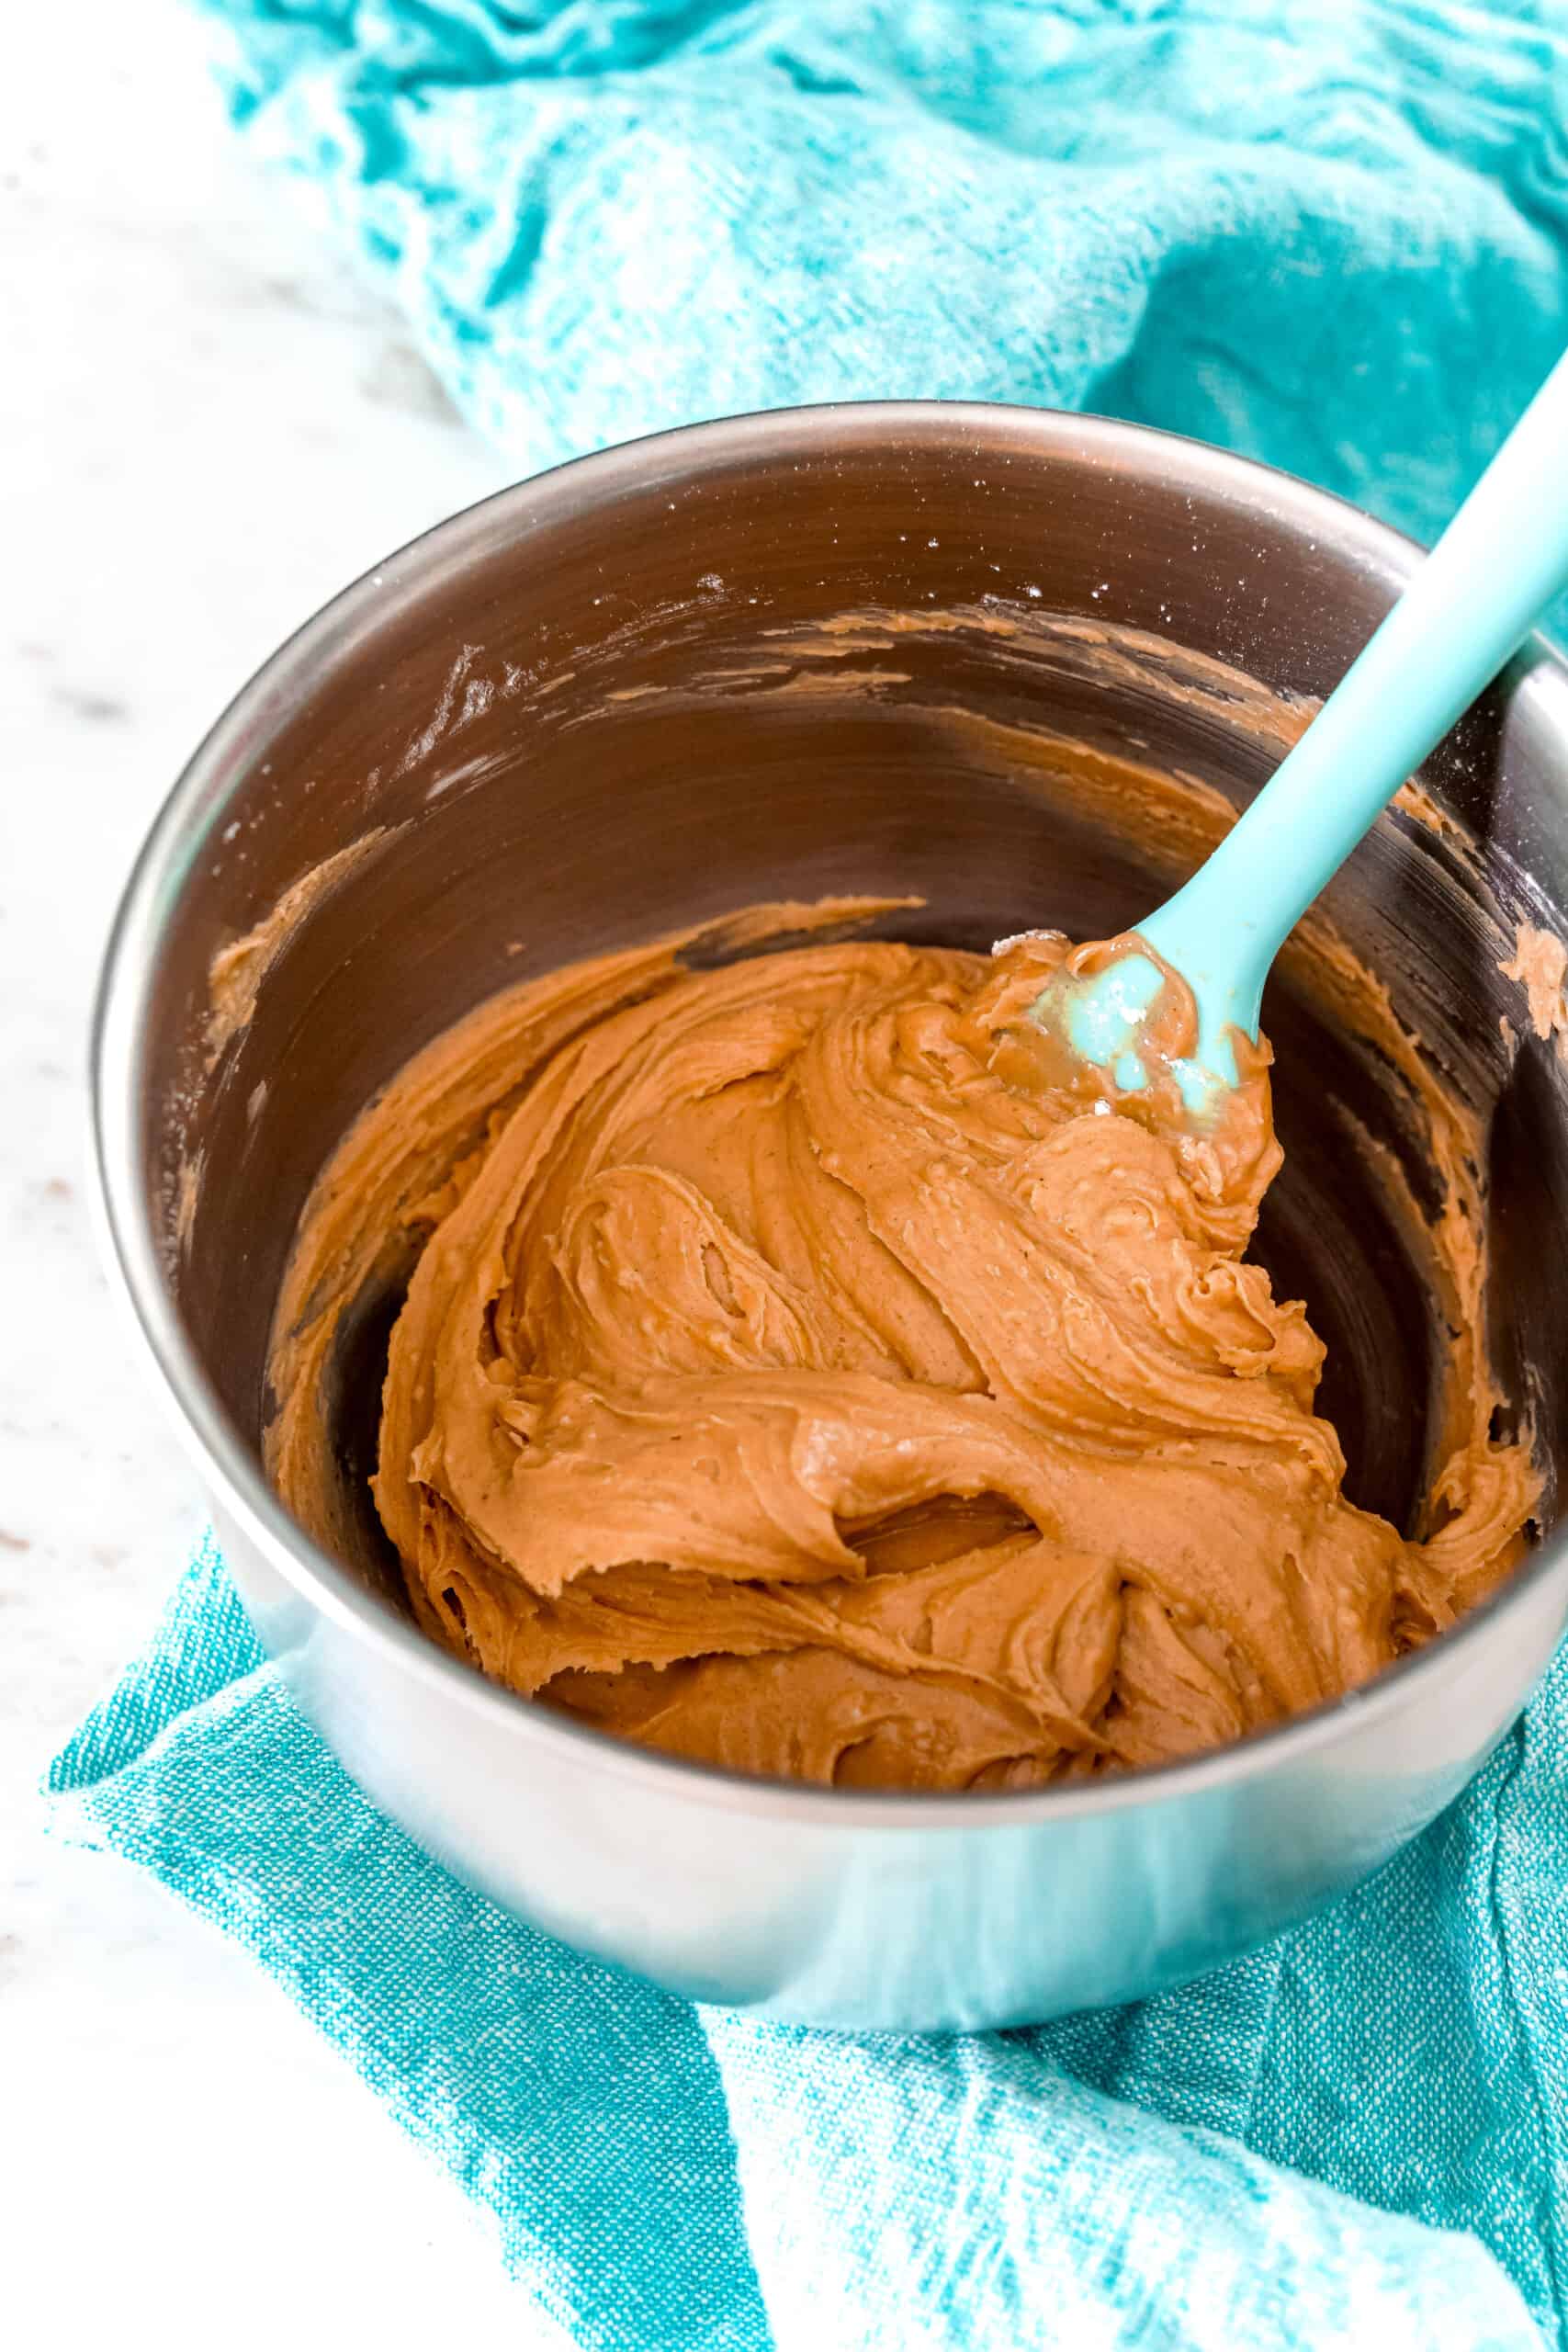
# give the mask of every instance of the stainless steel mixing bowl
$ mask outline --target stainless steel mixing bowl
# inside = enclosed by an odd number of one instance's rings
[[[1397,1010],[1482,1110],[1494,1223],[1493,1341],[1505,1384],[1533,1417],[1549,1484],[1542,1545],[1497,1599],[1367,1690],[1222,1754],[1099,1785],[984,1798],[852,1794],[734,1778],[616,1744],[496,1689],[427,1644],[408,1623],[364,1487],[399,1267],[358,1304],[332,1374],[346,1556],[328,1558],[288,1519],[261,1472],[268,1323],[308,1188],[354,1114],[407,1057],[484,995],[528,972],[758,900],[844,889],[917,894],[927,903],[882,929],[980,947],[1033,923],[1104,934],[1152,903],[1182,845],[1059,791],[1049,730],[1247,797],[1269,770],[1269,695],[1321,695],[1393,597],[1416,551],[1366,517],[1296,482],[1202,447],[1106,422],[1008,409],[916,404],[827,408],[706,425],[587,458],[451,520],[342,595],[276,655],[212,730],[162,812],[128,889],[106,961],[95,1058],[102,1189],[118,1274],[207,1485],[227,1558],[264,1641],[354,1777],[417,1839],[525,1919],[685,1993],[778,2016],[872,2029],[1004,2025],[1144,1995],[1237,1954],[1373,1870],[1452,1797],[1517,1713],[1568,1613],[1568,1555],[1552,1531],[1568,1427],[1568,1352],[1556,1272],[1568,1224],[1568,1090],[1560,1060],[1530,1039],[1512,1057],[1498,1027],[1520,999],[1495,967],[1518,913],[1562,922],[1568,906],[1568,675],[1540,651],[1469,716],[1424,775],[1435,805],[1475,830],[1478,857],[1438,824],[1386,819],[1333,890],[1335,922],[1388,978]],[[1386,1177],[1394,1161],[1427,1190],[1407,1086],[1308,986],[1277,983],[1268,1007],[1288,1170],[1270,1197],[1260,1245],[1283,1286],[1306,1297],[1332,1353],[1324,1402],[1346,1437],[1355,1498],[1408,1521],[1423,1486],[1441,1340]],[[310,872],[236,1036],[211,1027],[209,967]],[[1247,673],[1268,695],[1205,671],[1206,656]],[[369,847],[321,882],[321,863],[373,835]]]

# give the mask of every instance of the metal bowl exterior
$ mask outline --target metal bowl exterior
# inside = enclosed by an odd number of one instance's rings
[[[1025,855],[1040,814],[977,784],[970,816],[921,797],[919,733],[889,739],[907,773],[889,782],[879,737],[829,812],[795,783],[802,745],[792,738],[747,802],[720,763],[704,797],[705,717],[678,737],[669,797],[650,786],[640,853],[594,861],[594,933],[567,887],[584,852],[571,812],[603,788],[624,820],[638,787],[583,733],[519,771],[480,696],[451,775],[367,754],[420,732],[504,605],[510,649],[537,642],[555,712],[651,662],[686,662],[761,601],[781,627],[865,602],[972,604],[990,573],[1021,594],[1031,549],[1055,608],[1173,630],[1294,692],[1322,692],[1395,592],[1412,551],[1337,502],[1219,453],[1128,427],[1039,413],[908,405],[795,413],[691,430],[582,461],[446,525],[320,615],[259,673],[200,750],[159,820],[126,895],[106,963],[94,1057],[99,1170],[111,1260],[209,1492],[225,1555],[263,1640],[326,1738],[375,1802],[457,1871],[528,1921],[684,1994],[773,2016],[863,2030],[1001,2027],[1141,1996],[1223,1962],[1292,1923],[1379,1865],[1456,1794],[1528,1698],[1568,1619],[1568,1555],[1554,1537],[1483,1611],[1365,1691],[1234,1749],[1120,1781],[1006,1798],[873,1797],[746,1781],[609,1742],[480,1681],[397,1617],[367,1568],[326,1558],[285,1513],[259,1469],[265,1328],[299,1203],[335,1134],[403,1055],[508,977],[505,896],[538,964],[740,903],[753,867],[795,891],[902,882],[952,900],[952,935],[989,936],[1029,921],[1040,885]],[[1568,901],[1568,827],[1543,819],[1543,797],[1562,801],[1568,683],[1541,659],[1477,718],[1447,781],[1557,908]],[[411,849],[367,865],[362,894],[335,894],[257,1012],[240,1066],[192,1110],[209,958],[310,864],[376,824]],[[168,1179],[174,1106],[197,1122],[208,1180],[194,1238],[172,1232]],[[1532,1221],[1568,1200],[1568,1116],[1547,1079],[1525,1122],[1557,1143]],[[589,614],[646,576],[669,586],[657,645],[616,605],[597,644]],[[1073,903],[1092,916],[1140,884],[1089,862]],[[935,563],[890,579],[912,497]],[[1530,1392],[1551,1446],[1567,1408],[1551,1360]],[[1100,576],[1132,534],[1137,554],[1103,604]],[[513,859],[487,933],[483,876]],[[212,854],[232,826],[255,845],[245,864]],[[986,533],[973,529],[974,492],[1002,484]],[[1271,582],[1264,607],[1248,599],[1238,553]],[[387,935],[434,942],[378,961]],[[294,1090],[293,1112],[269,1130],[266,1104]],[[536,701],[522,735],[562,723]]]
[[[833,1800],[702,1774],[595,1739],[564,1739],[544,1710],[475,1705],[464,1669],[420,1674],[401,1650],[303,1595],[264,1543],[219,1505],[214,1515],[229,1565],[265,1644],[283,1663],[297,1698],[376,1804],[461,1876],[534,1926],[693,1997],[835,2028],[902,2030],[1005,2027],[1142,1997],[1216,1966],[1304,1917],[1385,1860],[1454,1797],[1512,1720],[1551,1655],[1565,1616],[1561,1577],[1534,1584],[1476,1641],[1436,1645],[1431,1670],[1315,1721],[1285,1752],[1270,1753],[1278,1736],[1190,1768],[1048,1804]]]

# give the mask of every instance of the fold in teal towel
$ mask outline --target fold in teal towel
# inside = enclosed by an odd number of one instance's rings
[[[1436,528],[1568,337],[1568,59],[1560,5],[1432,7],[1380,0],[203,0],[245,138],[291,168],[390,281],[453,396],[525,469],[654,427],[729,411],[840,396],[948,395],[1088,405],[1226,442],[1314,478],[1421,533]],[[288,1701],[210,1550],[189,1571],[152,1645],[54,1768],[62,1815],[78,1832],[136,1857],[254,1951],[420,2138],[498,2215],[508,2261],[585,2346],[627,2352],[1001,2352],[1004,2346],[1509,2348],[1560,2339],[1568,2307],[1568,1665],[1459,1804],[1377,1880],[1303,1930],[1201,1984],[1140,2007],[1002,2037],[851,2041],[698,2012],[532,1935],[459,1886],[370,1809]]]
[[[998,2352],[1058,2346],[1095,2352],[1319,2352],[1332,2345],[1404,2352],[1522,2352],[1559,2339],[1568,2302],[1568,1658],[1461,1802],[1376,1880],[1305,1928],[1195,1985],[1142,2005],[1004,2035],[859,2038],[768,2026],[680,2002],[526,1930],[440,1870],[362,1798],[265,1663],[216,1553],[196,1559],[149,1649],[53,1767],[61,1826],[141,1861],[250,1949],[366,2076],[400,2122],[494,2212],[513,2270],[592,2352]]]
[[[1305,475],[1429,537],[1568,340],[1568,21],[1561,0],[1427,6],[1406,0],[200,0],[246,142],[292,170],[397,292],[437,374],[522,472],[664,425],[797,401],[885,395],[1011,400],[1108,412],[1230,445]]]

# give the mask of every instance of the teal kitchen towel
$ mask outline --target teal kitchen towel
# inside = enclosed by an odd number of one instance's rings
[[[1465,1796],[1376,1879],[1303,1928],[1188,1989],[1040,2030],[966,2037],[854,2037],[769,2026],[682,2003],[522,1928],[433,1863],[362,1797],[265,1664],[216,1552],[196,1558],[149,1647],[52,1768],[59,1826],[137,1860],[248,1947],[358,2068],[403,2126],[496,2215],[507,2262],[590,2352],[1520,2352],[1562,2342],[1568,2308],[1568,1656]]]
[[[1010,400],[1104,411],[1231,445],[1317,481],[1426,537],[1442,520],[1568,338],[1568,15],[1560,0],[201,0],[235,119],[253,151],[287,166],[393,289],[451,395],[524,472],[654,428],[786,402],[899,395]]]
[[[725,411],[841,396],[962,395],[1092,407],[1218,439],[1318,480],[1422,535],[1437,527],[1568,336],[1568,39],[1562,0],[1427,7],[1399,0],[203,0],[237,125],[351,236],[393,289],[453,397],[525,470],[632,434]],[[62,1822],[142,1861],[252,1949],[365,2074],[403,2123],[497,2214],[508,2261],[584,2346],[619,2352],[992,2352],[1376,2345],[1381,2352],[1563,2343],[1567,2319],[1568,1670],[1562,1667],[1465,1797],[1376,1881],[1298,1933],[1206,1981],[1143,2006],[1007,2036],[852,2041],[695,2011],[532,1935],[457,1884],[369,1808],[287,1700],[210,1550],[194,1563],[152,1645],[54,1768]]]

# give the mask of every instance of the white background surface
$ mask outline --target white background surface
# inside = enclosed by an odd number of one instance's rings
[[[257,177],[228,128],[205,68],[202,28],[172,0],[79,0],[8,18],[0,119],[0,2334],[28,2352],[108,2343],[412,2346],[484,2335],[519,2347],[563,2343],[501,2272],[489,2223],[405,2142],[367,2091],[245,1958],[130,1866],[44,1842],[30,1788],[65,1736],[141,1641],[201,1522],[194,1479],[165,1430],[98,1274],[85,1206],[84,1076],[87,1012],[102,937],[129,859],[186,752],[255,663],[329,594],[412,535],[506,480],[506,468],[460,426],[393,319],[304,224],[286,187]]]

